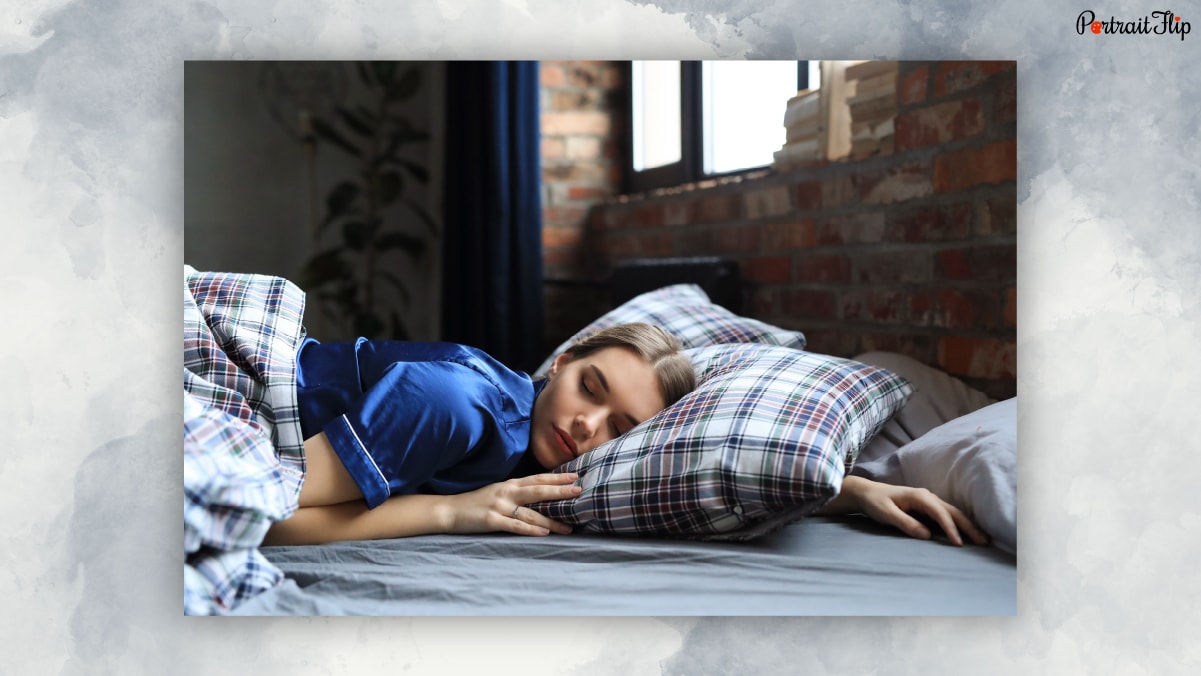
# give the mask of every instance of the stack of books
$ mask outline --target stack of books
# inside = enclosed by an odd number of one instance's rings
[[[799,92],[788,100],[784,118],[784,126],[786,130],[786,140],[782,148],[774,152],[773,167],[778,170],[784,170],[813,163],[821,159],[824,136],[824,129],[821,122],[820,99],[820,91],[807,89]]]
[[[888,155],[894,151],[894,122],[897,112],[897,63],[886,61],[866,61],[847,67],[845,74],[849,95],[847,101],[851,119],[851,147],[850,152],[851,156]]]

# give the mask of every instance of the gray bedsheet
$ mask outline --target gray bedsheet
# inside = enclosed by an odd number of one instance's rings
[[[918,541],[858,516],[806,519],[750,543],[718,543],[589,535],[531,538],[503,534],[426,536],[386,541],[336,543],[320,547],[263,547],[263,553],[287,575],[287,581],[237,608],[235,615],[523,615],[527,616],[890,615],[1013,615],[1016,610],[1016,562],[1012,556],[992,547],[954,547],[943,541]]]

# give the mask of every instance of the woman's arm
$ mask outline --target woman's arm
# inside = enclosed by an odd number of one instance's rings
[[[962,529],[975,544],[988,544],[988,539],[963,512],[926,489],[891,485],[873,481],[857,476],[846,476],[843,481],[840,493],[814,514],[819,515],[829,515],[861,512],[878,522],[894,526],[913,537],[921,539],[929,539],[931,534],[928,528],[910,514],[915,512],[928,516],[942,529],[953,544],[963,546]]]
[[[292,517],[272,525],[263,543],[268,546],[314,544],[344,540],[385,539],[437,533],[471,533],[500,531],[539,536],[554,532],[564,534],[571,532],[569,526],[550,519],[529,508],[521,508],[514,519],[514,508],[536,502],[576,497],[582,489],[574,483],[579,475],[563,473],[533,475],[494,484],[461,495],[404,495],[392,497],[374,509],[368,509],[364,501],[358,500],[336,504],[300,507]]]

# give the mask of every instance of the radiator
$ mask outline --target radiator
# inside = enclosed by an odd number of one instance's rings
[[[694,257],[688,258],[637,259],[616,263],[609,273],[608,284],[611,304],[615,307],[639,294],[672,284],[691,283],[700,286],[713,302],[739,314],[741,297],[739,269],[736,261],[717,257]]]

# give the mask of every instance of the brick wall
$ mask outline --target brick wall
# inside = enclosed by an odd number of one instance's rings
[[[546,353],[608,309],[604,289],[594,282],[603,275],[604,262],[598,262],[585,238],[589,210],[618,193],[621,180],[620,152],[625,114],[619,88],[624,76],[621,64],[613,62],[547,61],[540,65],[542,122],[543,230],[546,329],[544,345]]]
[[[546,255],[548,273],[584,279],[597,278],[614,261],[642,257],[722,255],[739,261],[743,277],[743,314],[806,332],[812,351],[844,356],[877,349],[904,353],[949,372],[996,397],[1012,396],[1016,389],[1016,91],[1014,62],[902,62],[898,71],[898,111],[893,154],[861,157],[781,173],[769,171],[633,196],[613,196],[617,146],[602,137],[613,133],[621,111],[609,105],[604,64],[545,63],[542,83],[553,99],[544,116],[544,159],[548,180]],[[560,323],[548,325],[547,344],[556,344],[606,308],[595,292],[548,288],[546,313]],[[567,158],[570,141],[595,138],[598,157]],[[552,95],[579,88],[580,109],[568,112],[571,100]],[[571,198],[571,185],[610,191]],[[572,83],[575,68],[590,69],[597,77]],[[572,163],[586,173],[570,177]],[[599,87],[597,98],[583,95]]]

